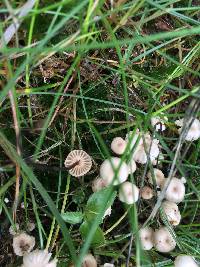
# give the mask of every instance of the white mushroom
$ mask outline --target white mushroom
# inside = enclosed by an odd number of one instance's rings
[[[142,248],[145,250],[150,250],[153,246],[153,238],[154,232],[152,228],[150,227],[144,227],[146,228],[142,228],[139,232],[140,239]]]
[[[181,256],[177,256],[174,262],[174,267],[197,267],[200,265],[197,265],[197,264],[192,256],[186,255],[179,255]]]
[[[51,261],[50,262],[50,258],[52,254],[45,250],[35,250],[27,254],[23,257],[23,263],[22,267],[56,267],[57,263],[57,260],[55,259]]]
[[[147,133],[145,134],[144,135],[144,142],[140,145],[138,145],[135,151],[134,151],[132,156],[135,161],[139,163],[144,164],[147,162],[148,158],[147,153],[149,156],[149,158],[152,163],[158,156],[159,154],[159,149],[158,145],[159,141],[156,139],[152,139],[150,135]]]
[[[125,162],[121,162],[121,159],[116,157],[112,157],[110,160],[108,159],[105,160],[100,167],[100,177],[108,184],[118,185],[118,184],[122,183],[127,180],[128,174],[128,167],[126,163]],[[115,174],[116,171],[116,176]],[[111,163],[112,161],[112,165]]]
[[[142,145],[143,142],[140,131],[138,130],[140,129],[136,129],[135,133],[132,132],[134,131],[130,131],[126,136],[125,140],[129,146],[130,150],[134,149],[132,148],[136,146],[136,142],[138,147],[138,145]]]
[[[165,122],[169,120],[168,119],[167,117],[160,118],[162,117],[156,116],[154,117],[152,117],[151,120],[151,125],[156,128],[154,129],[157,131],[164,131],[166,129]]]
[[[92,190],[93,192],[97,192],[106,187],[107,185],[106,181],[103,179],[99,177],[95,179],[92,183]]]
[[[92,254],[87,254],[83,259],[81,267],[97,267],[97,262],[95,258]]]
[[[194,120],[186,135],[185,140],[188,141],[194,141],[200,138],[200,121],[198,119],[194,119]],[[177,120],[176,119],[175,124],[181,128],[178,129],[179,135],[181,132],[183,127],[184,119],[179,119],[181,120]]]
[[[166,253],[171,251],[175,248],[176,244],[175,240],[174,239],[166,227],[162,227],[160,228],[154,232],[154,247],[160,252]]]
[[[123,139],[121,137],[117,137],[115,138],[114,138],[111,144],[111,147],[112,151],[118,155],[122,155],[124,152],[126,148],[127,144],[127,142]]]
[[[103,216],[103,220],[106,216],[110,216],[112,211],[111,205],[108,209],[107,208]]]
[[[165,199],[172,202],[179,203],[183,201],[185,194],[185,186],[181,180],[175,177],[173,177],[166,191],[165,195]],[[164,185],[163,183],[162,188]]]
[[[134,159],[131,159],[128,163],[127,161],[128,169],[129,174],[133,174],[136,170],[137,167],[135,162]]]
[[[14,227],[12,224],[9,229],[9,233],[14,236],[15,235],[16,235],[19,230],[19,225],[17,222]]]
[[[119,193],[119,197],[120,201],[124,202],[128,204],[132,204],[138,201],[139,195],[139,188],[137,186],[130,182],[126,182],[121,185],[120,184]]]
[[[165,181],[165,177],[162,171],[156,168],[154,168],[153,171],[156,185],[159,187],[161,187]],[[149,183],[153,184],[153,177],[151,173],[151,172],[150,170],[147,174],[148,180],[149,178]]]
[[[114,264],[106,263],[102,266],[105,267],[115,267]]]
[[[148,186],[144,186],[140,191],[141,197],[146,200],[148,200],[152,198],[154,194],[152,188],[151,188]]]
[[[19,256],[22,256],[31,251],[35,245],[35,239],[34,237],[27,234],[23,232],[24,233],[19,234],[15,236],[14,235],[13,242],[13,249],[15,254]]]
[[[88,173],[92,166],[92,162],[91,158],[85,151],[81,150],[72,150],[68,155],[64,163],[66,168],[69,169],[69,173],[73,176],[75,177],[79,177],[84,175],[87,173]]]
[[[178,207],[176,203],[169,201],[164,201],[161,206],[163,210],[166,215],[168,220],[172,225],[177,226],[179,224],[181,219],[181,215]]]

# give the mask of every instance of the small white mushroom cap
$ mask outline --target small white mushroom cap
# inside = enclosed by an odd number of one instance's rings
[[[151,199],[154,195],[154,193],[151,187],[147,186],[144,186],[140,191],[141,197],[146,200],[147,200]]]
[[[156,139],[152,139],[149,133],[145,133],[147,134],[144,134],[144,143],[142,138],[142,144],[140,144],[136,147],[135,151],[134,151],[132,156],[135,161],[141,164],[146,164],[146,163],[148,159],[147,153],[149,156],[149,158],[152,163],[158,156],[160,151],[159,152],[159,148],[158,143],[160,142]]]
[[[67,157],[64,164],[67,169],[69,169],[69,173],[73,176],[75,177],[79,177],[84,175],[87,173],[88,173],[92,166],[92,162],[91,158],[85,151],[81,150],[74,150],[70,152]]]
[[[137,167],[135,162],[134,159],[132,159],[127,163],[128,167],[129,174],[133,174],[136,170]]]
[[[174,239],[166,227],[162,227],[160,228],[154,232],[154,247],[160,252],[166,253],[171,251],[175,249],[176,243]]]
[[[103,179],[99,177],[95,179],[94,180],[92,183],[92,190],[93,192],[97,192],[106,187],[107,185],[106,181]]]
[[[35,239],[34,237],[27,234],[23,232],[13,237],[13,249],[15,254],[19,256],[22,256],[31,251],[35,245]]]
[[[105,267],[115,267],[114,264],[106,263],[102,266]]]
[[[172,202],[179,203],[183,201],[185,194],[185,186],[181,180],[175,177],[173,177],[166,191],[165,195],[165,199]],[[164,185],[163,183],[162,188]]]
[[[150,250],[153,246],[153,238],[154,232],[152,228],[150,227],[144,227],[146,228],[142,228],[139,232],[140,239],[142,248],[145,250]]]
[[[107,208],[103,216],[103,220],[106,216],[110,216],[112,211],[111,205],[108,209]]]
[[[158,187],[162,187],[162,186],[165,181],[165,177],[162,171],[156,168],[154,168],[153,171],[155,179],[155,182]],[[148,180],[149,178],[149,183],[153,184],[153,178],[150,170],[147,174]]]
[[[14,227],[11,225],[9,229],[9,233],[14,236],[15,235],[16,235],[19,230],[19,225],[17,222],[15,225],[15,227]]]
[[[124,183],[120,185],[119,192],[119,197],[120,201],[124,202],[128,204],[132,204],[138,201],[139,195],[139,188],[135,185],[132,183],[127,181],[127,182]]]
[[[154,129],[157,131],[164,131],[166,129],[165,122],[169,120],[168,119],[167,117],[162,118],[158,116],[154,116],[156,117],[152,117],[151,120],[151,125],[156,128]]]
[[[126,148],[127,144],[127,143],[123,138],[119,137],[115,137],[112,142],[111,145],[111,147],[112,151],[118,155],[122,155],[124,152]]]
[[[81,267],[97,267],[97,262],[95,258],[92,254],[87,254],[83,259],[83,261]]]
[[[166,215],[168,220],[172,225],[177,226],[179,224],[181,219],[181,215],[178,207],[176,203],[169,201],[164,201],[161,206],[163,210]]]
[[[131,151],[136,144],[137,142],[137,146],[140,145],[142,145],[143,142],[142,139],[139,129],[136,129],[135,133],[133,135],[133,131],[131,131],[128,133],[127,134],[125,140],[129,146],[129,147]]]
[[[197,264],[193,258],[194,257],[192,257],[188,255],[179,255],[181,256],[177,256],[174,262],[174,267],[197,267],[200,265],[197,265]]]
[[[194,141],[200,138],[200,121],[198,119],[194,119],[194,120],[186,135],[185,140],[188,141]],[[184,119],[179,119],[181,120],[177,120],[176,119],[175,124],[180,127],[178,130],[179,134],[181,133],[184,121]]]
[[[109,161],[109,159],[107,159],[101,164],[100,169],[100,177],[108,184],[118,185],[118,184],[122,183],[127,180],[128,176],[128,167],[126,163],[125,162],[121,162],[121,159],[116,157],[112,157]],[[117,171],[117,174],[115,178],[115,175],[115,171]],[[114,166],[114,171],[113,169]],[[112,165],[111,163],[112,161]],[[113,164],[113,168],[112,166]],[[114,183],[113,181],[114,179]]]

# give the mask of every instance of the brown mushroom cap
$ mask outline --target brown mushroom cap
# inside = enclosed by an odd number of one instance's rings
[[[92,166],[92,160],[91,158],[85,151],[81,150],[74,150],[70,152],[67,157],[64,164],[67,169],[68,169],[70,174],[75,177],[79,177],[84,175],[87,173],[88,173]]]

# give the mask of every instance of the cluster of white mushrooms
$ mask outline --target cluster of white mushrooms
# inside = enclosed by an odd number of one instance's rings
[[[100,177],[94,180],[92,186],[93,192],[96,192],[107,186],[111,185],[115,186],[119,185],[119,200],[129,205],[137,202],[140,196],[143,200],[148,200],[157,195],[152,188],[153,185],[162,190],[165,185],[166,179],[162,171],[156,168],[147,173],[147,181],[149,185],[147,185],[139,189],[135,184],[127,179],[138,169],[136,164],[145,164],[149,161],[155,166],[163,156],[160,150],[159,141],[151,137],[150,133],[141,133],[138,128],[136,131],[128,133],[125,139],[118,137],[114,138],[111,144],[111,149],[116,156],[109,159],[104,160],[100,167]],[[13,249],[16,255],[23,256],[23,265],[20,267],[56,267],[57,263],[56,259],[50,260],[51,254],[44,250],[36,250],[32,251],[35,245],[35,238],[24,232],[19,232],[19,225],[16,224],[16,232],[11,226],[10,232],[13,236]],[[179,209],[178,204],[184,200],[185,192],[185,179],[180,179],[173,177],[170,182],[165,194],[165,199],[161,205],[163,211],[172,227],[177,226],[181,220],[181,215]],[[141,228],[139,233],[142,247],[145,251],[154,248],[158,251],[164,253],[172,251],[176,246],[176,242],[171,232],[166,226],[162,226],[158,229],[154,230],[150,227]],[[83,176],[89,172],[92,166],[92,159],[84,150],[73,150],[68,155],[65,161],[65,166],[69,171],[72,176],[77,177]],[[188,255],[179,255],[175,260],[174,267],[196,267],[198,266],[194,259]],[[193,141],[200,138],[200,121],[195,119],[187,133],[185,139],[187,141]],[[167,118],[153,117],[151,122],[156,131],[163,131],[167,128],[165,124]],[[97,261],[91,254],[87,254],[83,260],[82,267],[91,266],[97,267]],[[184,122],[182,118],[174,123],[179,127],[178,132],[181,133]],[[105,212],[104,217],[111,214],[111,206]],[[106,262],[103,267],[114,267],[114,265]],[[125,162],[123,155],[130,155],[129,159]],[[35,226],[31,223],[28,232],[33,230]]]
[[[93,182],[92,188],[94,192],[98,191],[109,185],[119,185],[119,200],[127,204],[131,204],[136,203],[139,197],[148,200],[157,194],[152,190],[152,185],[154,185],[162,190],[165,185],[166,179],[163,173],[160,169],[155,168],[147,173],[147,181],[150,186],[147,185],[140,189],[133,182],[127,181],[128,177],[136,171],[137,167],[136,163],[141,164],[146,164],[149,160],[154,166],[162,156],[158,140],[151,137],[150,133],[141,133],[138,128],[135,132],[130,132],[127,134],[125,139],[118,137],[114,138],[111,144],[111,149],[117,156],[104,160],[100,167],[100,178],[96,178]],[[163,211],[171,226],[175,227],[181,222],[181,215],[179,209],[178,204],[184,200],[185,192],[185,178],[177,179],[179,178],[173,176],[165,193],[165,199],[161,205]],[[142,228],[139,233],[142,247],[145,250],[149,250],[154,247],[158,252],[167,253],[176,248],[176,242],[171,232],[166,226],[162,226],[158,229],[154,230],[150,227]],[[200,120],[195,119],[184,139],[187,141],[193,141],[200,138]],[[193,267],[198,266],[194,259],[190,256],[186,255],[181,255],[176,258],[174,265],[176,267],[183,267],[188,266]],[[162,119],[156,117],[151,120],[152,126],[154,126],[157,132],[158,130],[164,131],[166,128],[165,124],[166,118]],[[130,155],[129,160],[125,161],[118,157],[124,154]],[[175,124],[181,127],[183,126],[183,120],[178,120]],[[177,131],[181,134],[182,127]]]

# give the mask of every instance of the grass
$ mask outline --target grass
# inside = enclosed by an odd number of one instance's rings
[[[174,162],[179,136],[174,121],[187,115],[188,122],[193,115],[199,117],[199,109],[188,109],[192,99],[199,100],[199,84],[200,24],[199,17],[200,7],[196,1],[189,0],[127,1],[76,0],[44,1],[36,0],[34,5],[24,17],[19,15],[22,8],[26,1],[15,1],[3,0],[0,6],[0,87],[0,176],[1,182],[0,195],[1,233],[0,266],[18,266],[22,260],[12,252],[12,237],[7,234],[9,226],[19,222],[21,230],[25,230],[29,221],[37,223],[33,234],[38,248],[48,248],[58,259],[58,266],[68,266],[73,260],[79,267],[85,254],[89,251],[93,253],[101,266],[106,262],[112,262],[117,266],[173,266],[173,260],[177,255],[185,253],[193,256],[200,261],[199,225],[199,158],[200,144],[199,140],[189,144],[181,141],[181,152],[178,159]],[[158,211],[148,223],[155,228],[164,223],[176,234],[177,248],[170,253],[160,254],[154,249],[145,253],[141,248],[138,236],[139,227],[148,220],[157,200],[146,201],[142,200],[130,207],[124,206],[116,197],[112,206],[112,215],[101,222],[107,203],[118,188],[112,187],[107,191],[90,228],[84,240],[81,236],[79,224],[65,222],[62,217],[63,212],[78,212],[84,214],[88,201],[92,194],[91,183],[99,174],[99,167],[103,160],[111,156],[110,145],[113,138],[117,136],[125,137],[127,132],[138,128],[144,131],[149,131],[161,142],[164,159],[159,166],[168,177],[172,165],[176,169],[178,177],[185,176],[187,180],[185,200],[179,205],[182,217],[180,225],[173,229]],[[74,149],[84,149],[93,159],[93,166],[89,174],[79,179],[70,176],[63,166],[67,154]],[[151,117],[158,115],[168,117],[166,132],[155,132],[150,123]],[[147,166],[140,165],[131,179],[139,186],[146,183],[145,172],[153,167],[148,162]],[[8,44],[2,41],[7,28],[17,20],[21,26]],[[94,247],[93,240],[100,241],[103,235],[105,240]],[[128,151],[121,159],[127,159]],[[5,197],[9,199],[9,203],[4,202]],[[25,208],[20,208],[23,201]]]

